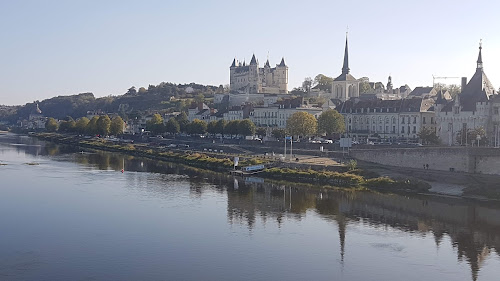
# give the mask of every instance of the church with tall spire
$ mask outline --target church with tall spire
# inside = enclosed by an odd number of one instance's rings
[[[340,75],[334,79],[332,87],[332,98],[337,99],[343,101],[349,100],[351,98],[355,97],[359,97],[359,86],[360,82],[350,74],[349,62],[348,47],[348,38],[346,33],[346,38],[344,56],[342,71]]]
[[[279,94],[288,94],[288,67],[285,62],[284,58],[282,58],[280,63],[273,68],[271,66],[268,59],[262,68],[259,67],[259,63],[254,54],[249,64],[238,62],[235,57],[230,67],[230,89],[232,93],[254,94],[258,93]]]

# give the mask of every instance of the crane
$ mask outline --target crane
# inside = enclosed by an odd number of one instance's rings
[[[438,79],[446,79],[444,80],[449,79],[461,79],[461,77],[439,77],[432,75],[433,79],[433,86],[435,86],[435,80]]]

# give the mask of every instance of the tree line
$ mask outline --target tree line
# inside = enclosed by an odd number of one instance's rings
[[[111,119],[108,115],[102,115],[98,116],[95,116],[90,119],[83,117],[75,120],[71,117],[67,117],[66,119],[59,122],[50,116],[46,122],[45,127],[47,131],[52,132],[74,133],[85,134],[115,135],[119,135],[123,134],[124,122],[120,116],[116,116]]]
[[[161,115],[159,114],[154,114],[151,120],[147,121],[146,125],[146,129],[150,131],[154,134],[161,134],[166,133],[175,134],[179,133],[196,134],[203,134],[207,133],[215,135],[216,134],[223,134],[249,136],[253,135],[258,131],[255,125],[250,119],[227,121],[222,119],[217,121],[213,121],[207,122],[203,120],[196,119],[191,122],[190,123],[185,112],[183,112],[175,117],[171,118],[165,123]]]

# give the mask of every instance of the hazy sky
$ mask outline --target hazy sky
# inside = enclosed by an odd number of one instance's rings
[[[290,1],[167,1],[48,1],[0,0],[0,104],[21,104],[54,96],[90,92],[98,96],[123,94],[131,86],[141,87],[162,82],[187,83],[191,82],[216,85],[229,84],[229,67],[234,57],[248,62],[254,52],[263,66],[269,52],[271,65],[278,64],[283,55],[289,68],[289,89],[299,86],[305,77],[313,77],[320,73],[330,76],[337,76],[341,73],[346,26],[349,26],[350,70],[356,78],[367,76],[372,81],[387,82],[387,75],[392,75],[394,86],[408,84],[411,88],[432,84],[432,76],[472,76],[475,70],[479,40],[483,38],[483,60],[486,73],[495,87],[500,87],[500,1],[427,1]]]

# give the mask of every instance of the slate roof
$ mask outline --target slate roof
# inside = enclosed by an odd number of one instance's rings
[[[433,89],[433,87],[416,87],[409,95],[409,96],[422,97],[422,96],[430,93]]]
[[[283,57],[279,65],[280,66],[286,66],[284,59],[284,57]]]
[[[356,80],[351,74],[347,73],[342,73],[342,74],[334,79],[334,81],[354,81]]]
[[[251,65],[257,64],[256,57],[255,59],[255,54],[253,54],[250,64]]]
[[[334,81],[353,81],[357,80],[348,72],[350,72],[348,60],[348,41],[346,36],[346,40],[345,49],[344,58],[342,70],[342,74],[335,78]]]
[[[411,98],[413,99],[389,100],[374,99],[370,100],[361,100],[351,99],[336,107],[338,108],[340,113],[351,113],[351,108],[354,113],[358,109],[365,109],[364,112],[368,109],[372,110],[377,109],[375,113],[381,113],[408,112],[424,112],[429,111],[432,107],[434,103],[433,99]],[[382,112],[378,111],[382,108]],[[361,113],[360,111],[357,113]]]

